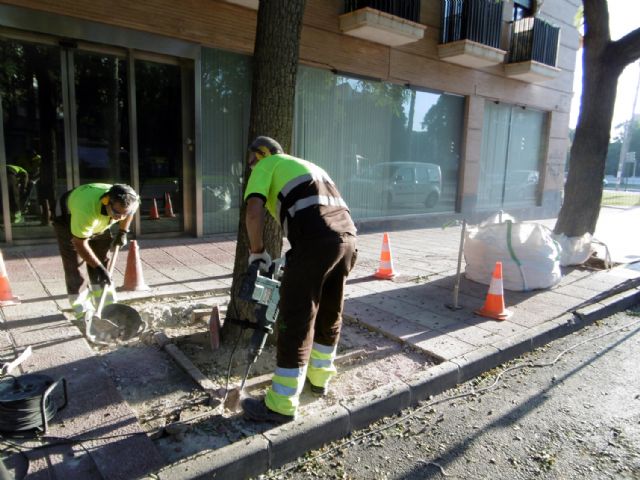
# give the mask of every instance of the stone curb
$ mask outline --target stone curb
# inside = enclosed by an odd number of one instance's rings
[[[223,479],[241,479],[256,476],[268,470],[270,466],[269,459],[269,441],[261,435],[257,435],[250,438],[244,439],[219,449],[204,452],[174,463],[157,472],[157,479],[162,480],[188,480],[218,478]]]
[[[633,288],[542,324],[526,332],[444,362],[414,375],[410,380],[383,386],[364,395],[351,404],[342,404],[327,410],[321,418],[306,418],[271,430],[220,449],[191,457],[170,466],[158,473],[158,478],[167,480],[172,479],[228,478],[241,479],[264,473],[270,468],[278,468],[312,449],[347,436],[353,431],[361,429],[382,418],[396,414],[404,409],[445,391],[465,381],[532,350],[571,333],[595,321],[627,308],[640,301],[640,288]]]
[[[454,358],[450,360],[460,368],[459,384],[478,375],[499,365],[501,355],[499,350],[492,346],[484,346],[475,350]]]
[[[601,300],[598,303],[581,308],[575,311],[576,315],[587,324],[593,323],[593,322],[630,307],[640,300],[640,290],[637,286],[636,288],[619,293]]]
[[[299,457],[302,453],[318,448],[327,443],[347,436],[350,432],[350,414],[341,404],[323,411],[321,416],[306,417],[270,430],[265,431],[262,435],[269,441],[270,468],[277,468]],[[227,479],[236,477],[223,477]]]
[[[350,431],[360,430],[383,417],[395,414],[409,406],[411,395],[409,386],[403,382],[394,382],[369,392],[361,396],[355,401],[348,404],[342,404],[349,414],[349,423]]]
[[[404,380],[410,389],[410,405],[415,406],[421,401],[441,393],[459,384],[460,373],[458,365],[450,361],[446,361],[442,363],[423,371],[418,372],[409,380]]]

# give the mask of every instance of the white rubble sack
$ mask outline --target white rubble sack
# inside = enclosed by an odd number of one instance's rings
[[[464,246],[464,255],[466,263],[465,277],[474,281],[489,285],[497,261],[502,261],[503,279],[503,288],[514,291],[525,291],[552,287],[561,280],[560,259],[560,245],[553,239],[551,230],[541,224],[533,223],[515,223],[508,221],[504,223],[496,223],[492,224],[485,222],[478,226],[469,228],[466,235]]]
[[[583,236],[575,237],[568,237],[564,234],[553,234],[553,238],[561,246],[561,257],[560,262],[561,266],[581,265],[589,259],[593,251],[592,246],[592,235],[586,232]]]

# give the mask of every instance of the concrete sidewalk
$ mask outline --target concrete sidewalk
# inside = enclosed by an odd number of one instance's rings
[[[637,264],[621,265],[607,272],[578,268],[564,269],[561,283],[551,289],[529,292],[505,292],[506,306],[515,313],[510,319],[500,322],[476,316],[472,311],[483,305],[488,286],[461,279],[459,300],[461,310],[451,310],[444,305],[452,303],[460,238],[460,227],[390,231],[392,256],[397,277],[393,281],[377,280],[372,275],[379,266],[382,233],[370,233],[359,235],[359,261],[348,282],[345,314],[362,324],[429,354],[441,362],[408,381],[393,378],[385,388],[371,392],[354,404],[340,404],[320,418],[304,418],[216,450],[211,450],[167,466],[143,431],[130,407],[125,403],[82,333],[60,313],[68,307],[61,264],[55,245],[7,248],[3,252],[13,294],[21,297],[21,305],[1,308],[0,362],[9,361],[30,344],[35,354],[22,366],[22,373],[40,373],[68,379],[69,405],[52,420],[49,435],[79,442],[75,443],[54,442],[52,446],[27,453],[30,478],[47,478],[52,471],[56,478],[137,478],[155,471],[161,479],[196,478],[216,473],[217,478],[244,478],[291,461],[310,449],[339,438],[385,415],[392,414],[604,316],[632,305],[639,299],[640,269]],[[204,239],[143,240],[139,243],[145,282],[153,289],[148,292],[127,292],[120,295],[120,301],[199,292],[224,292],[230,288],[235,250],[235,234]],[[115,284],[121,285],[127,257],[119,256]]]

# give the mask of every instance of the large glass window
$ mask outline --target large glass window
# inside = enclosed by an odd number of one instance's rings
[[[203,230],[205,234],[236,231],[238,226],[239,211],[242,195],[242,176],[247,149],[251,83],[250,62],[248,57],[210,49],[202,48],[202,129],[203,135],[202,162]]]
[[[543,131],[546,117],[543,112],[488,101],[485,106],[481,158],[481,166],[478,190],[478,207],[487,209],[491,208],[500,209],[511,207],[524,207],[538,205],[540,170],[543,151]]]
[[[457,190],[464,102],[464,98],[446,94],[418,91],[394,84],[351,78],[308,67],[300,67],[297,89],[294,154],[314,162],[326,169],[337,184],[355,218],[361,218],[448,211],[454,211]]]
[[[2,99],[2,124],[7,168],[9,208],[14,239],[27,239],[50,237],[53,232],[49,225],[56,198],[66,190],[66,179],[64,131],[64,112],[62,99],[60,47],[0,38],[0,95]],[[0,196],[0,216],[3,211]]]
[[[364,218],[432,212],[454,211],[457,192],[464,104],[464,98],[453,95],[420,91],[393,84],[352,78],[309,67],[300,67],[296,92],[294,147],[292,154],[310,160],[326,169],[337,184],[355,218]],[[248,57],[204,48],[202,54],[203,78],[202,88],[203,174],[204,234],[236,231],[241,200],[242,172],[246,156],[251,84],[250,63]]]

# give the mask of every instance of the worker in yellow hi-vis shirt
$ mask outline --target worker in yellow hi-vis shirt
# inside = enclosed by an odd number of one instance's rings
[[[277,343],[277,365],[270,388],[264,398],[246,398],[242,403],[245,417],[252,420],[283,423],[294,419],[305,380],[309,381],[312,393],[324,396],[327,392],[330,378],[336,373],[334,362],[342,322],[343,294],[346,279],[356,261],[356,229],[347,206],[329,175],[314,163],[285,154],[279,143],[272,138],[259,136],[249,146],[249,164],[251,171],[244,199],[247,203],[246,224],[250,246],[249,264],[261,260],[267,270],[272,261],[263,244],[263,230],[266,210],[280,222],[292,248],[287,252],[284,273],[281,281]]]
[[[93,183],[79,186],[62,195],[57,203],[53,223],[62,259],[69,300],[77,319],[83,319],[86,314],[92,315],[104,288],[111,284],[111,278],[106,267],[108,260],[108,252],[112,245],[122,246],[126,244],[131,222],[140,202],[137,194],[130,186],[122,184],[114,184]],[[119,229],[117,235],[113,238],[109,228],[117,221]],[[89,278],[82,267],[86,264]]]

